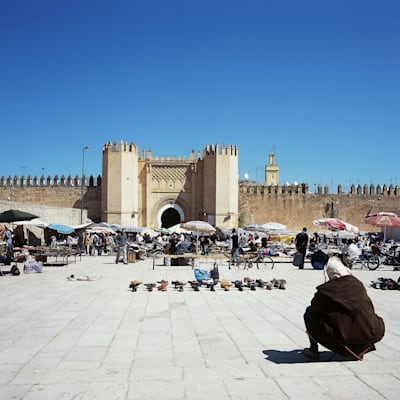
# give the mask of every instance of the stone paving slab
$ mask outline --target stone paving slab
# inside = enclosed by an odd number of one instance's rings
[[[42,274],[7,275],[0,278],[0,400],[17,399],[131,400],[136,399],[212,400],[263,399],[398,399],[400,394],[400,322],[398,317],[400,309],[400,292],[377,290],[368,287],[370,281],[382,276],[397,279],[400,274],[387,265],[375,271],[357,270],[353,272],[367,287],[377,313],[385,319],[386,333],[375,352],[367,354],[362,362],[350,361],[322,349],[321,360],[317,362],[308,360],[300,352],[308,343],[303,321],[303,314],[319,284],[323,281],[322,271],[312,270],[308,264],[303,272],[288,264],[277,264],[273,270],[252,268],[243,272],[218,259],[220,277],[231,280],[242,279],[246,276],[268,280],[275,278],[287,280],[287,290],[245,290],[241,292],[233,288],[227,292],[218,286],[214,292],[202,287],[197,293],[187,285],[182,293],[170,284],[166,292],[157,291],[148,292],[142,284],[136,293],[129,289],[130,280],[138,279],[146,283],[162,280],[194,280],[191,266],[167,267],[148,260],[126,265],[115,264],[112,256],[92,256],[62,267],[45,267]],[[70,281],[65,278],[70,275],[99,277],[93,281]],[[201,268],[210,269],[213,261],[200,263]]]

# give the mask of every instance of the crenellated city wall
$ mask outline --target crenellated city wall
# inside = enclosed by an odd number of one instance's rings
[[[362,230],[377,230],[364,223],[364,216],[369,212],[387,211],[400,212],[400,186],[386,185],[352,185],[346,193],[340,184],[336,193],[330,193],[327,185],[314,188],[315,193],[311,193],[308,185],[304,184],[288,186],[266,186],[262,183],[243,181],[239,183],[239,220],[242,225],[254,223],[262,224],[272,220],[287,225],[288,229],[300,229],[305,225],[310,231],[317,228],[311,224],[314,219],[326,217],[337,217],[357,226]],[[4,200],[56,207],[80,208],[82,191],[84,208],[88,210],[88,216],[95,221],[101,221],[101,200],[102,178],[90,176],[85,178],[82,187],[82,181],[78,176],[30,177],[0,177],[0,200]],[[237,152],[236,148],[232,146],[222,151]],[[210,149],[211,153],[216,150],[218,153],[221,149]]]
[[[73,208],[81,209],[81,198],[83,193],[83,204],[85,209],[88,209],[88,216],[94,220],[100,220],[101,216],[101,177],[99,176],[95,179],[92,175],[82,180],[78,177],[64,176],[57,176],[51,177],[24,176],[18,177],[0,177],[0,200],[7,200],[11,202],[29,203],[36,205],[42,205],[54,207]]]
[[[311,193],[307,184],[291,186],[269,186],[245,181],[239,183],[239,208],[241,212],[240,219],[243,225],[254,223],[261,224],[272,221],[283,223],[290,229],[300,229],[305,226],[310,230],[317,229],[311,222],[316,219],[330,217],[337,217],[357,226],[363,231],[379,230],[364,223],[364,216],[371,212],[387,211],[400,212],[400,192],[398,186],[376,185],[351,185],[349,192],[344,192],[341,185],[338,186],[336,194],[330,193],[327,185],[323,187],[319,185],[316,189],[315,193]]]

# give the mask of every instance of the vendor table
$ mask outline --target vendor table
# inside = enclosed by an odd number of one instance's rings
[[[195,260],[215,260],[213,261],[222,260],[227,260],[226,256],[222,254],[204,255],[193,253],[183,253],[185,254],[176,255],[172,255],[166,254],[160,257],[159,255],[153,257],[153,271],[155,268],[156,259],[170,258],[171,259],[190,259],[191,261],[191,266],[193,270],[195,265]]]
[[[73,256],[74,263],[76,263],[76,258],[78,254],[78,250],[67,247],[54,247],[38,246],[40,247],[30,248],[29,253],[35,256],[36,261],[42,261],[44,265],[67,265],[69,262],[69,258]],[[47,259],[51,258],[55,258],[55,262],[51,262]]]

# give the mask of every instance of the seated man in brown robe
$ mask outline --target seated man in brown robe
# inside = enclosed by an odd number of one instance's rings
[[[383,319],[376,314],[371,300],[367,294],[365,287],[337,257],[330,258],[324,271],[325,277],[325,283],[317,287],[317,291],[304,315],[304,320],[310,340],[310,347],[304,350],[305,355],[314,359],[319,359],[318,343],[334,352],[360,361],[364,354],[375,349],[374,344],[382,339],[386,330]]]

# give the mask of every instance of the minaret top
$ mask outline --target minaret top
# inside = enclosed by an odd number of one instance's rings
[[[271,166],[275,165],[274,163],[274,159],[275,155],[274,152],[270,152],[269,155],[269,165]]]

